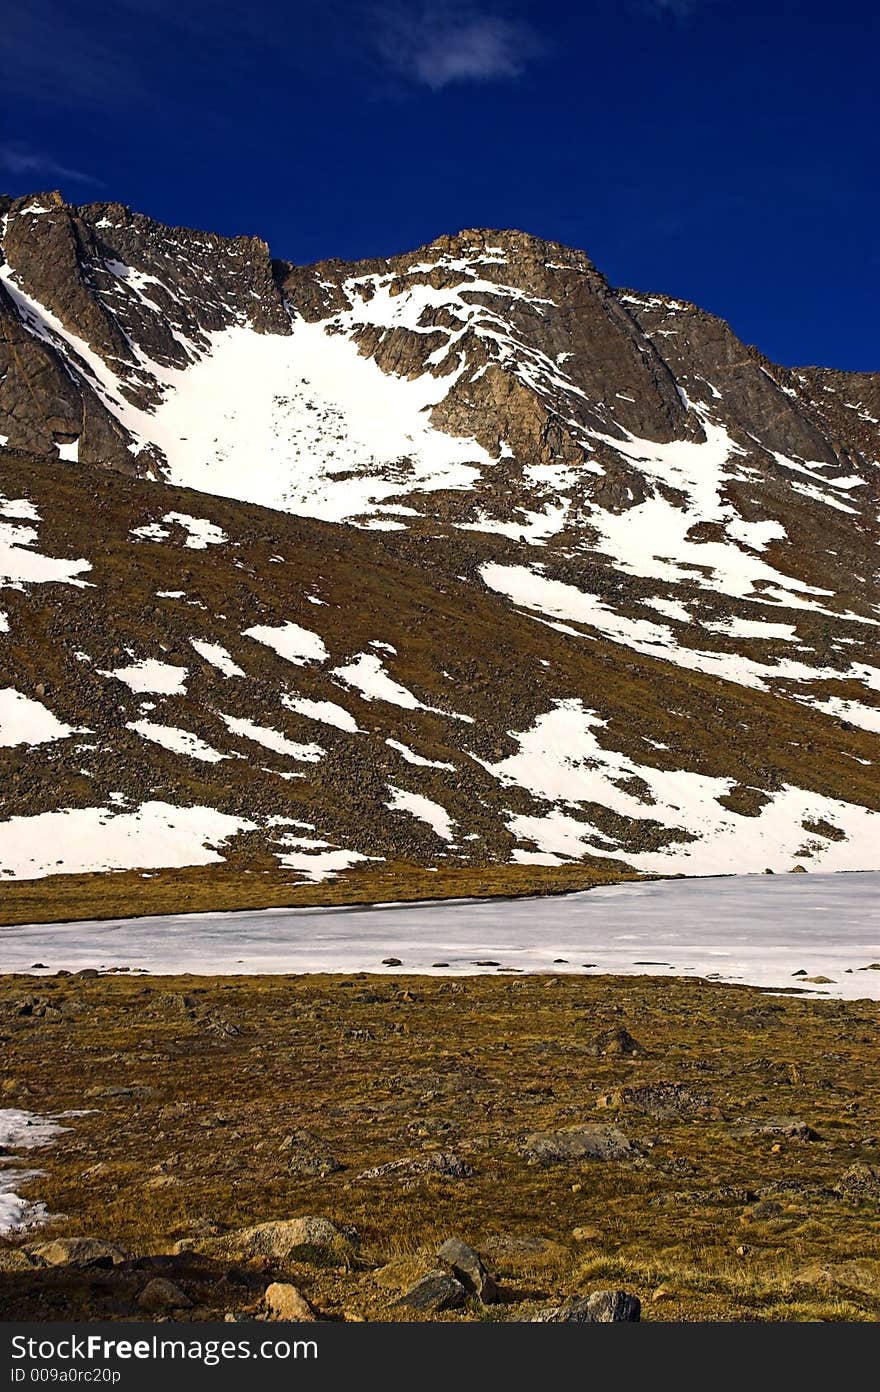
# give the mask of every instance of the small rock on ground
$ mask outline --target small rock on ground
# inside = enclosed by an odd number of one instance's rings
[[[313,1322],[316,1317],[315,1310],[294,1284],[275,1282],[268,1286],[264,1294],[264,1303],[268,1317],[273,1320],[300,1322]]]
[[[571,1296],[560,1306],[547,1308],[533,1317],[533,1322],[561,1322],[584,1323],[611,1322],[639,1322],[641,1317],[641,1303],[638,1297],[623,1291],[604,1290],[594,1292],[587,1297]]]
[[[438,1258],[450,1267],[453,1275],[465,1288],[469,1293],[477,1296],[483,1304],[497,1303],[499,1296],[498,1286],[477,1251],[457,1238],[450,1238],[442,1244],[437,1253]]]
[[[137,1297],[137,1304],[143,1310],[153,1313],[161,1313],[169,1310],[190,1308],[193,1301],[173,1282],[166,1278],[159,1277],[152,1280],[147,1284]]]
[[[50,1266],[68,1266],[80,1268],[96,1267],[108,1268],[129,1260],[129,1254],[119,1247],[102,1239],[83,1237],[60,1238],[31,1246],[27,1249],[30,1255],[37,1258],[40,1263]]]
[[[427,1273],[418,1281],[396,1302],[397,1306],[404,1307],[426,1313],[434,1313],[460,1308],[466,1303],[467,1293],[464,1285],[454,1276],[442,1270],[435,1270]]]

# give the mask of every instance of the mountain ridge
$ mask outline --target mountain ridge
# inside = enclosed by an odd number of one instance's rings
[[[512,866],[667,874],[876,866],[880,838],[877,521],[880,504],[880,375],[782,368],[738,340],[727,323],[677,298],[611,287],[584,253],[513,230],[467,229],[395,257],[299,266],[273,258],[265,241],[168,228],[112,202],[71,207],[46,194],[0,200],[0,769],[0,867],[10,880],[54,873],[33,845],[62,831],[62,874],[224,862],[265,874],[287,865],[297,885],[404,863],[423,870]]]

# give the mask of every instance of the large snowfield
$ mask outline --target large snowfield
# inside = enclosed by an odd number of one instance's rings
[[[694,976],[849,999],[880,997],[880,881],[880,872],[830,875],[742,876],[623,884],[565,896],[517,900],[466,900],[348,909],[281,909],[0,928],[0,971],[19,972],[96,967],[207,975],[370,971],[453,975],[510,970]],[[400,966],[384,966],[387,957],[400,958]]]

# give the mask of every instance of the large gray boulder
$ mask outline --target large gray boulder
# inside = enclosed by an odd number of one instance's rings
[[[622,1131],[613,1126],[588,1124],[574,1126],[555,1131],[536,1132],[527,1137],[521,1148],[521,1153],[530,1164],[545,1165],[576,1162],[586,1160],[618,1160],[631,1158],[634,1153],[632,1145]]]

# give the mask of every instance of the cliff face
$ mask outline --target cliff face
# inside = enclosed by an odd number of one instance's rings
[[[22,850],[56,826],[66,831],[59,869],[186,862],[212,852],[316,875],[352,864],[613,861],[656,873],[877,865],[880,376],[778,368],[693,304],[610,287],[584,254],[516,232],[467,231],[389,260],[296,267],[273,259],[264,241],[166,228],[115,203],[67,207],[56,194],[0,201],[0,754],[4,761],[0,867],[16,877],[59,868]],[[68,843],[95,819],[93,859]],[[175,846],[159,851],[162,818]]]

